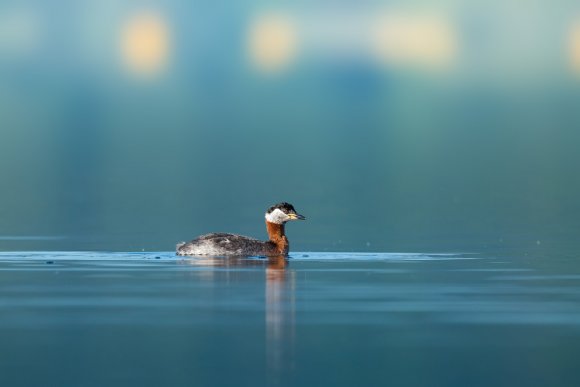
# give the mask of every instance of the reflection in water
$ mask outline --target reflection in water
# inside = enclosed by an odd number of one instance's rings
[[[181,262],[186,264],[195,266],[212,267],[237,267],[264,266],[267,261],[260,259],[250,259],[246,257],[238,256],[226,257],[201,256],[193,258],[184,258]]]
[[[295,300],[294,296],[295,284],[295,279],[292,271],[287,270],[287,259],[283,256],[269,257],[266,272],[266,352],[269,375],[269,384],[280,384],[283,369],[291,370],[294,366],[295,317]]]
[[[276,384],[281,384],[284,372],[294,369],[295,316],[295,279],[294,272],[288,269],[288,262],[287,257],[281,255],[269,257],[265,259],[252,259],[245,257],[201,257],[181,260],[182,263],[199,266],[228,268],[241,267],[256,267],[265,266],[265,320],[266,360],[269,385]]]

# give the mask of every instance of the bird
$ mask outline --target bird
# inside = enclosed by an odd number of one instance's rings
[[[285,233],[285,225],[288,221],[301,220],[307,220],[303,215],[298,214],[292,205],[286,202],[280,202],[268,208],[265,214],[266,227],[269,238],[268,242],[240,235],[227,233],[211,233],[202,235],[188,242],[181,242],[176,245],[176,255],[181,256],[196,256],[201,255],[224,256],[274,256],[287,255],[289,251],[289,243]]]

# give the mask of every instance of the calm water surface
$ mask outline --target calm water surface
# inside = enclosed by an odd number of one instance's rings
[[[349,386],[365,385],[420,386],[580,386],[580,271],[574,257],[498,257],[473,254],[430,254],[293,253],[289,261],[254,259],[180,259],[170,253],[16,252],[0,254],[0,386],[213,386],[308,385]]]

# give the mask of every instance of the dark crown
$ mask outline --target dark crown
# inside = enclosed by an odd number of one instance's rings
[[[281,202],[270,207],[267,211],[268,214],[275,210],[275,209],[279,209],[286,214],[295,213],[297,213],[292,205],[286,202]]]

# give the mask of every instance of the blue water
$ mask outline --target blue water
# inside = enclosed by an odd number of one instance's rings
[[[59,252],[0,252],[0,386],[296,386],[353,386],[357,385],[432,386],[580,386],[580,273],[574,257],[545,258],[535,257],[486,256],[478,254],[422,254],[292,253],[288,262],[262,259],[181,259],[171,253]]]

